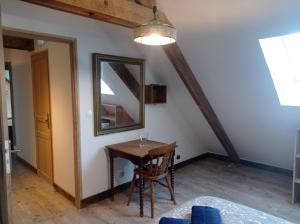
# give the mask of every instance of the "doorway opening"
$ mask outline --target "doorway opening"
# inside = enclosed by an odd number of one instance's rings
[[[63,38],[51,35],[35,34],[24,31],[18,31],[5,28],[3,33],[5,68],[5,78],[8,132],[10,143],[12,179],[11,195],[13,216],[18,215],[13,212],[17,210],[18,202],[22,203],[22,198],[27,193],[23,190],[29,189],[28,193],[47,194],[47,190],[61,194],[80,208],[81,197],[79,156],[78,119],[76,61],[75,49],[76,43],[74,39]],[[37,197],[31,203],[41,198]]]

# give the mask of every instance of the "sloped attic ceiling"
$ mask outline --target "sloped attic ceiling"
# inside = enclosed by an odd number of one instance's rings
[[[248,1],[230,0],[226,1],[210,0],[190,0],[186,1],[176,0],[158,0],[160,8],[178,29],[178,43],[220,120],[241,158],[291,169],[292,165],[294,137],[295,128],[300,126],[300,107],[285,107],[280,105],[272,80],[259,43],[259,39],[296,32],[300,32],[299,15],[300,2],[296,0],[285,1],[279,0],[260,0]],[[212,149],[218,153],[224,153],[219,146]],[[190,119],[197,119],[193,114]]]

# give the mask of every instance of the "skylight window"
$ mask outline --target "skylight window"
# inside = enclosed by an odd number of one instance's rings
[[[110,95],[115,95],[111,88],[101,79],[101,94]]]
[[[275,86],[279,100],[281,105],[288,106],[300,106],[300,33],[293,34],[275,37],[263,39],[260,40],[260,44],[261,46]]]

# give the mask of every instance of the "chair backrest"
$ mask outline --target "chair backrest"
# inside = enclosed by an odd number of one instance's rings
[[[174,143],[157,148],[150,151],[149,150],[149,155],[151,159],[150,164],[152,168],[151,169],[151,175],[153,176],[157,176],[162,175],[167,173],[169,168],[171,164],[172,159],[175,151],[176,143],[175,141]]]

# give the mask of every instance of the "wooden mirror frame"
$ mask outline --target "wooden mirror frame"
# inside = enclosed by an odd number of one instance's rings
[[[144,128],[145,124],[145,103],[144,99],[145,79],[145,60],[143,59],[117,56],[101,54],[97,53],[92,53],[93,67],[93,92],[94,98],[93,96],[94,104],[94,135],[96,136],[126,131]],[[139,123],[129,126],[112,128],[108,129],[102,130],[101,125],[101,101],[102,103],[101,94],[101,79],[101,62],[113,62],[136,65],[140,65],[140,79],[139,100],[140,104],[139,105]]]

